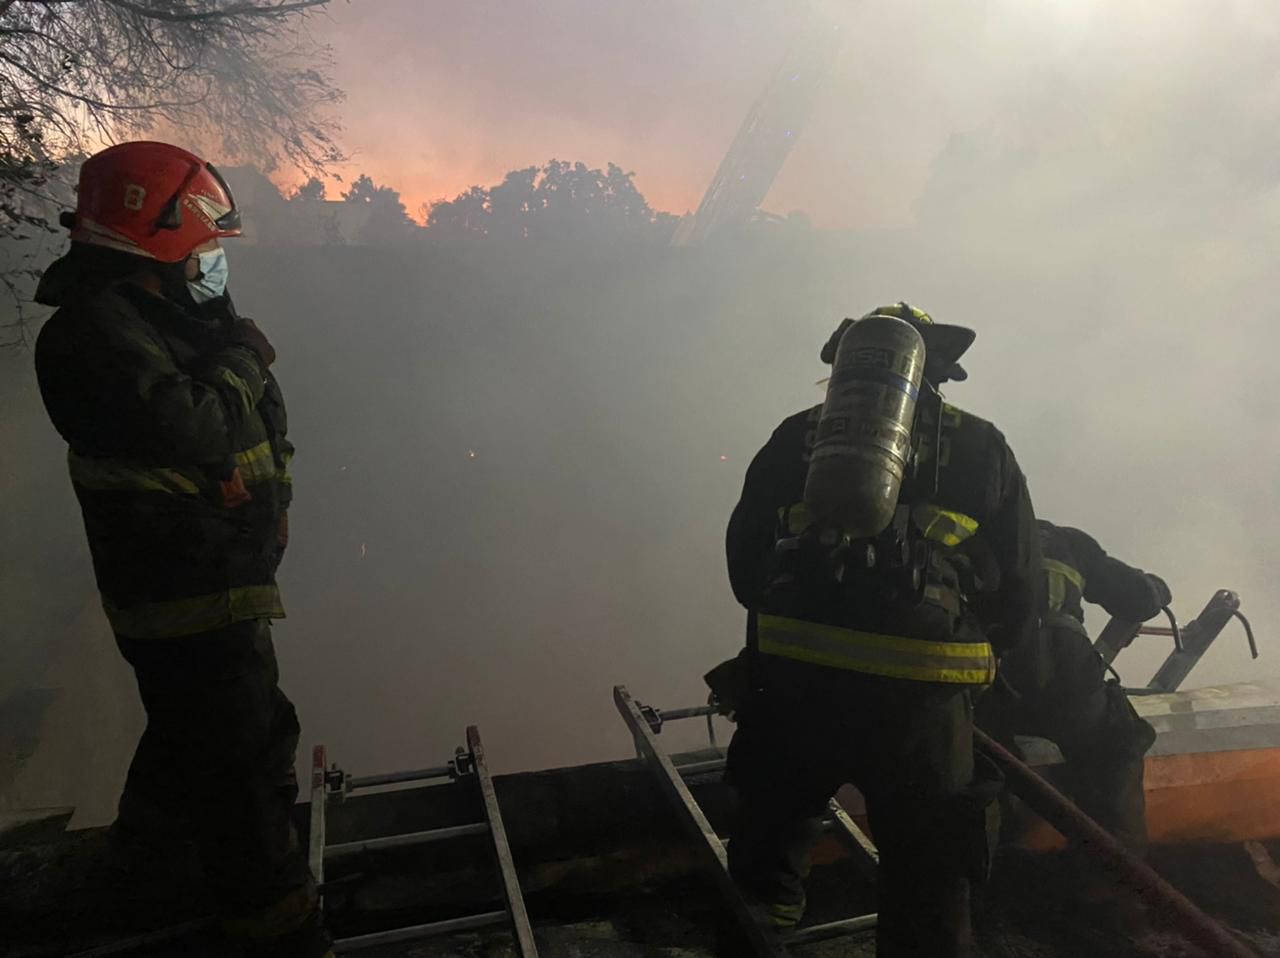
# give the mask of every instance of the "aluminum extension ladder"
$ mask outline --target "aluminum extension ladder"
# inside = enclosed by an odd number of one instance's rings
[[[786,955],[788,946],[814,943],[876,928],[877,915],[871,914],[797,929],[779,936],[771,935],[760,926],[728,872],[726,845],[714,830],[689,789],[685,778],[724,769],[724,759],[678,763],[659,745],[658,736],[665,722],[706,716],[710,746],[718,751],[712,721],[716,708],[710,705],[662,711],[635,701],[623,685],[614,686],[614,702],[635,741],[637,754],[656,778],[663,793],[696,846],[701,861],[715,881],[724,902],[737,923],[754,958],[778,958]],[[845,841],[865,873],[873,878],[880,858],[873,842],[834,799],[829,804],[825,824]]]
[[[1242,623],[1253,659],[1258,659],[1259,654],[1250,623],[1240,610],[1240,600],[1237,594],[1228,590],[1218,590],[1196,618],[1180,626],[1170,610],[1164,609],[1170,626],[1150,626],[1113,617],[1098,636],[1093,646],[1109,669],[1117,656],[1140,635],[1172,637],[1175,647],[1152,677],[1145,688],[1126,688],[1130,694],[1156,694],[1176,691],[1230,621],[1236,618]]]
[[[453,760],[442,766],[358,777],[350,776],[335,765],[326,769],[326,751],[322,744],[313,749],[310,807],[311,811],[309,858],[312,874],[323,891],[326,862],[352,855],[382,849],[421,845],[468,836],[489,834],[501,879],[506,909],[371,933],[335,941],[334,952],[345,954],[377,946],[421,940],[459,932],[509,924],[519,958],[536,958],[538,954],[499,806],[477,727],[471,726],[466,729],[466,748],[459,747]],[[484,819],[467,824],[337,844],[326,844],[326,806],[332,801],[343,799],[355,791],[389,785],[451,780],[449,787],[476,787]]]

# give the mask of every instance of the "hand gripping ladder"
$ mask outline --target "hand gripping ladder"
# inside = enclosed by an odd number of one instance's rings
[[[442,766],[352,778],[335,765],[327,769],[324,745],[314,747],[311,780],[310,867],[316,882],[323,890],[326,862],[359,853],[383,849],[422,845],[467,836],[489,834],[502,884],[506,909],[371,933],[335,941],[335,952],[342,954],[393,943],[408,942],[509,923],[519,958],[537,958],[537,951],[495,791],[478,730],[474,725],[466,730],[466,748],[459,747],[453,760]],[[341,800],[354,791],[395,784],[436,781],[450,778],[453,787],[474,788],[478,794],[484,819],[473,823],[337,844],[326,844],[326,806],[332,801]]]
[[[1258,659],[1259,653],[1249,621],[1240,611],[1240,600],[1237,594],[1228,590],[1218,590],[1196,618],[1180,626],[1170,610],[1163,610],[1170,621],[1170,626],[1151,626],[1112,617],[1093,645],[1109,669],[1122,649],[1127,648],[1139,634],[1172,637],[1175,646],[1144,689],[1127,688],[1129,694],[1156,694],[1176,691],[1230,621],[1236,618],[1242,623],[1253,659]]]

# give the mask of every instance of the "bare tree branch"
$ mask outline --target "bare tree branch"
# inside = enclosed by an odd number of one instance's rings
[[[23,318],[5,307],[6,289],[16,305],[34,277],[35,259],[13,261],[15,249],[31,248],[33,257],[47,252],[32,245],[56,223],[58,208],[72,202],[70,177],[62,171],[103,143],[146,134],[170,136],[226,163],[252,163],[267,171],[286,165],[316,176],[344,158],[328,108],[342,97],[329,78],[331,50],[314,42],[302,27],[305,18],[327,6],[325,0],[0,0],[0,247],[6,262],[0,261],[0,341],[6,341],[7,315]]]
[[[179,23],[243,17],[280,16],[327,4],[330,0],[295,0],[273,4],[240,3],[219,9],[183,12],[160,9],[124,0],[102,0],[107,4],[132,12],[146,18]]]

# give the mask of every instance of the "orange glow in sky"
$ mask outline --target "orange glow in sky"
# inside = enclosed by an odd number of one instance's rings
[[[473,185],[493,185],[510,170],[560,159],[601,167],[612,161],[635,174],[635,183],[654,208],[680,214],[695,208],[746,114],[782,57],[798,21],[791,5],[743,7],[738,0],[656,0],[648,5],[599,0],[552,0],[539,4],[488,2],[448,5],[411,0],[360,0],[329,6],[325,15],[311,19],[311,33],[334,48],[336,82],[348,93],[339,113],[351,162],[339,172],[346,182],[363,172],[399,191],[410,214],[419,217],[423,204],[453,196]],[[897,157],[888,174],[875,159],[849,148],[849,127],[838,96],[825,94],[764,206],[777,213],[804,208],[817,225],[893,224],[906,219],[931,154]],[[858,164],[867,165],[866,188],[833,193],[826,183],[856,173]],[[875,135],[883,122],[875,103],[864,124]],[[908,179],[908,190],[888,189],[875,178]],[[837,73],[830,80],[833,92],[850,79]],[[907,146],[918,134],[894,133]],[[333,182],[328,191],[335,196],[346,186]]]
[[[614,41],[645,60],[634,62],[635,76],[620,72],[614,60],[618,50],[567,43],[553,62],[540,63],[535,48],[522,53],[517,38],[546,29],[548,36],[532,45],[556,45],[564,27],[545,11],[530,19],[524,4],[504,6],[505,22],[495,18],[498,9],[453,8],[444,13],[436,4],[379,0],[377,16],[368,2],[331,6],[329,16],[313,20],[313,34],[334,48],[337,81],[348,95],[339,112],[351,161],[339,174],[347,181],[364,172],[400,191],[407,210],[418,219],[424,203],[453,197],[473,185],[496,184],[510,170],[557,158],[602,167],[612,161],[636,173],[636,183],[654,208],[680,213],[694,208],[768,69],[748,69],[749,82],[738,88],[728,76],[712,92],[722,103],[709,102],[703,130],[692,135],[687,127],[694,114],[663,93],[661,54],[669,52],[660,36],[630,36],[632,13],[617,5]],[[654,101],[647,105],[639,95],[651,85]],[[574,2],[554,4],[571,13]],[[528,72],[541,71],[541,78],[532,82]],[[333,183],[331,195],[346,187]]]

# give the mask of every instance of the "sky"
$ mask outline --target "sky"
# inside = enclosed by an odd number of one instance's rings
[[[401,190],[411,210],[475,184],[496,183],[507,170],[557,157],[601,166],[611,161],[636,172],[637,183],[655,207],[678,213],[694,208],[745,115],[781,59],[811,21],[829,23],[847,38],[804,132],[765,205],[776,213],[803,208],[818,225],[834,227],[902,226],[911,223],[934,158],[956,133],[998,127],[1021,145],[1048,150],[1085,134],[1115,139],[1162,124],[1181,93],[1203,102],[1209,89],[1241,79],[1276,36],[1276,16],[1263,2],[1236,0],[1207,8],[1187,1],[973,0],[858,4],[656,0],[639,4],[607,0],[481,0],[465,4],[396,0],[353,0],[311,20],[314,37],[332,46],[346,101],[339,111],[351,160],[345,176],[363,170]],[[1239,94],[1251,99],[1268,95],[1268,88],[1243,87]]]
[[[765,204],[776,213],[803,208],[818,225],[836,227],[902,226],[911,222],[933,159],[954,134],[995,125],[1023,144],[1047,149],[1088,132],[1115,139],[1164,121],[1175,91],[1203,100],[1216,84],[1232,84],[1275,39],[1276,17],[1263,1],[1235,0],[1208,8],[1187,1],[973,0],[884,3],[792,3],[733,0],[622,2],[618,0],[484,0],[463,4],[400,0],[351,0],[310,21],[316,38],[331,45],[347,100],[339,111],[351,160],[346,176],[361,170],[402,190],[410,210],[478,183],[496,183],[507,170],[557,157],[601,166],[611,161],[636,172],[637,182],[655,207],[678,213],[694,208],[749,108],[790,46],[816,20],[843,31],[845,43],[799,143]],[[1245,87],[1239,94],[1254,100],[1269,90]]]
[[[657,207],[681,212],[694,206],[747,108],[783,51],[775,34],[793,19],[781,9],[744,17],[738,5],[717,0],[706,3],[594,3],[586,0],[546,3],[425,3],[412,0],[380,0],[373,16],[369,2],[336,5],[312,22],[316,38],[332,44],[338,66],[336,78],[349,97],[340,113],[355,168],[400,188],[411,210],[434,198],[451,197],[471,184],[497,182],[507,170],[555,158],[585,161],[594,166],[613,161],[635,172],[641,188]]]
[[[986,20],[982,4],[960,3],[939,15],[937,4],[797,4],[714,0],[626,3],[609,0],[553,0],[546,2],[491,0],[460,4],[398,0],[354,0],[312,20],[315,38],[332,45],[346,102],[339,112],[353,171],[363,171],[402,190],[410,210],[478,183],[497,182],[507,170],[557,157],[601,166],[611,161],[636,172],[637,183],[655,207],[678,213],[694,208],[754,99],[811,17],[820,17],[850,37],[810,123],[767,205],[778,212],[804,207],[819,224],[837,226],[902,224],[925,180],[929,159],[954,128],[982,115],[981,90],[992,78],[953,85],[989,47],[1020,42]],[[1047,4],[1043,18],[1073,24],[1088,17],[1069,4]],[[830,184],[855,179],[861,188],[833,194]],[[920,59],[906,48],[934,50]]]
[[[1205,658],[1191,685],[1280,675],[1275,645],[1280,410],[1270,385],[1277,346],[1280,96],[1276,57],[1280,7],[1263,0],[905,0],[827,6],[847,45],[765,207],[848,232],[704,251],[478,254],[436,249],[266,250],[228,244],[237,301],[276,341],[298,452],[293,552],[283,574],[291,617],[277,631],[285,685],[301,709],[307,742],[324,741],[372,771],[428,763],[451,750],[465,721],[481,724],[501,771],[621,756],[628,747],[607,698],[615,680],[659,704],[689,705],[703,695],[700,673],[736,650],[743,621],[724,580],[721,536],[747,461],[782,417],[819,400],[817,350],[840,317],[904,297],[980,333],[949,399],[998,423],[1019,455],[1040,514],[1094,532],[1111,553],[1166,577],[1184,622],[1221,586],[1240,591],[1264,652],[1254,664],[1234,630]],[[464,5],[404,0],[351,0],[312,20],[313,33],[333,46],[351,176],[363,171],[403,192],[409,208],[552,157],[626,167],[654,206],[679,213],[695,205],[753,100],[801,26],[800,4],[718,0],[475,0]],[[65,689],[51,722],[77,728],[108,712],[121,744],[119,774],[137,715],[127,674],[104,636],[70,487],[47,481],[65,466],[22,357],[0,355],[0,446],[26,451],[3,462],[0,575],[16,649],[0,690]],[[1159,641],[1125,654],[1125,680],[1142,682],[1167,651]],[[57,754],[46,785],[24,793],[31,802],[60,802]],[[79,730],[80,753],[107,762],[89,727]]]

